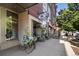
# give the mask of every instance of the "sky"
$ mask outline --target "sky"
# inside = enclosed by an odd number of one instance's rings
[[[56,4],[57,6],[57,11],[56,15],[58,15],[58,12],[62,9],[66,9],[68,7],[67,4],[68,3],[58,3]]]

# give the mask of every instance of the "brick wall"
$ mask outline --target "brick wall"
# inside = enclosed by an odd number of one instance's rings
[[[30,8],[29,9],[29,14],[30,14],[35,17],[39,19],[39,13],[41,13],[43,8],[42,7],[42,3],[38,3],[40,4],[37,4],[33,6]]]

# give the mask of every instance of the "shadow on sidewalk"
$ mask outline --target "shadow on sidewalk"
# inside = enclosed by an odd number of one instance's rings
[[[18,48],[20,47],[14,47],[6,50],[0,51],[0,56],[66,56],[66,52],[65,49],[64,44],[60,43],[58,39],[48,39],[50,40],[46,40],[45,42],[38,42],[37,41],[36,48],[33,52],[29,54],[25,53],[25,51],[20,49]]]

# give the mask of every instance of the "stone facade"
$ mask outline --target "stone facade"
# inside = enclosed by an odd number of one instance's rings
[[[52,20],[53,17],[55,16],[52,17],[51,12],[53,13],[54,11],[52,12],[52,10],[51,7],[49,6],[49,4],[46,3],[46,4],[39,3],[27,9],[29,9],[23,12],[20,12],[20,13],[15,12],[15,11],[12,10],[4,7],[0,7],[0,46],[3,46],[4,45],[4,46],[12,47],[13,45],[16,45],[16,44],[13,44],[11,45],[11,42],[16,42],[17,43],[15,39],[14,41],[7,41],[6,38],[5,34],[6,34],[6,25],[5,25],[5,20],[6,20],[6,12],[8,10],[14,13],[16,13],[18,15],[18,32],[17,33],[18,33],[18,38],[17,41],[18,41],[18,45],[19,43],[24,44],[22,43],[23,37],[24,35],[26,35],[26,32],[28,31],[30,36],[32,36],[33,35],[33,21],[36,21],[38,23],[42,24],[42,20]],[[39,16],[41,13],[45,12],[46,14],[43,15],[48,18],[41,19],[40,21]],[[10,42],[10,44],[8,45],[7,42],[9,43]],[[3,49],[5,49],[5,47],[2,47]],[[52,7],[54,9],[55,7]],[[47,14],[49,15],[47,16]],[[54,19],[53,19],[54,20]],[[6,42],[6,43],[5,43]],[[9,46],[10,45],[10,46]]]

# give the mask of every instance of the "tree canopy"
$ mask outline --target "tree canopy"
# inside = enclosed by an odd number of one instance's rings
[[[69,2],[68,7],[69,8],[65,9],[59,11],[59,15],[56,17],[57,21],[57,22],[59,26],[60,27],[65,30],[68,31],[77,31],[75,30],[79,31],[79,26],[78,28],[79,24],[79,4],[75,3],[70,3]]]

